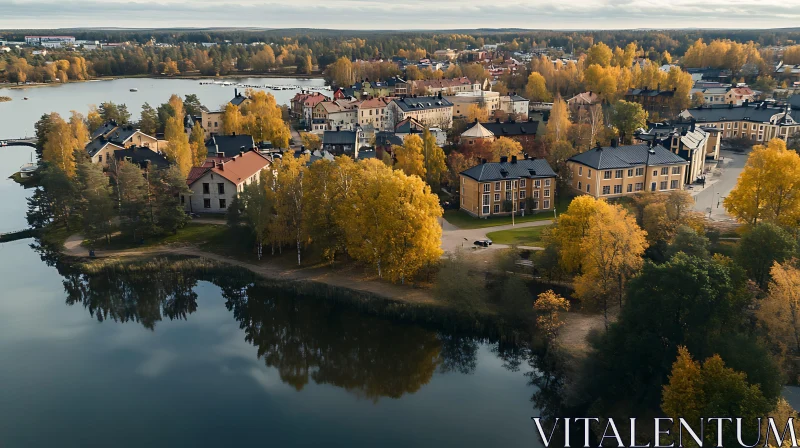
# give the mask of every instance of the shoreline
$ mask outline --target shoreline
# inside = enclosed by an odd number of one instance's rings
[[[114,76],[109,76],[97,77],[85,80],[74,80],[63,83],[58,82],[44,83],[19,84],[13,83],[0,83],[0,89],[8,89],[13,90],[44,87],[61,86],[76,83],[110,81],[121,79],[142,79],[167,80],[171,79],[182,80],[214,80],[237,79],[260,78],[281,78],[302,80],[319,79],[323,79],[322,74],[313,74],[309,75],[295,74],[289,74],[269,73],[267,74],[232,74],[221,76],[189,75],[164,76],[142,75]]]

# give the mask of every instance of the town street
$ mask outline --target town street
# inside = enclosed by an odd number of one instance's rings
[[[451,224],[442,218],[440,220],[443,229],[442,236],[442,249],[446,252],[452,252],[460,248],[468,249],[474,247],[474,241],[486,238],[487,233],[504,230],[528,227],[545,226],[552,224],[553,220],[548,220],[534,221],[516,224],[515,226],[509,225],[505,225],[474,229],[461,229]],[[493,244],[487,249],[496,249],[509,247],[507,245],[497,244]]]
[[[711,220],[726,220],[732,218],[727,213],[722,203],[724,199],[736,184],[749,155],[750,151],[739,153],[722,150],[720,153],[725,162],[722,166],[722,173],[718,176],[710,176],[710,185],[706,186],[703,190],[695,192],[690,191],[695,199],[695,210],[702,212],[708,217],[709,208],[711,208]]]

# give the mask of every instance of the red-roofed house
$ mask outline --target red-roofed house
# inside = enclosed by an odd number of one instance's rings
[[[328,97],[318,92],[313,92],[315,93],[308,97],[303,100],[303,113],[302,117],[306,126],[310,126],[313,120],[313,111],[316,105],[324,101],[330,100]]]
[[[235,197],[245,186],[255,182],[259,182],[259,173],[270,166],[270,160],[256,151],[251,151],[235,156],[226,161],[217,163],[212,167],[192,167],[186,181],[191,191],[190,195],[181,197],[181,201],[187,211],[198,213],[225,213]]]
[[[755,100],[755,93],[751,88],[747,87],[733,87],[726,93],[725,98],[725,104],[742,105],[746,101],[751,102]]]

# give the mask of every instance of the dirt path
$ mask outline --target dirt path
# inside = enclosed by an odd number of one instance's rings
[[[333,269],[325,267],[286,269],[267,262],[248,262],[202,250],[193,246],[163,246],[159,247],[108,251],[97,250],[94,255],[99,258],[116,258],[139,257],[146,255],[181,255],[199,257],[246,269],[267,279],[293,281],[310,281],[372,294],[396,301],[413,304],[442,306],[428,291],[389,283],[365,274],[358,269],[352,268]],[[80,234],[70,236],[65,242],[62,253],[73,257],[88,258],[88,250],[80,245],[84,238]]]
[[[558,345],[575,359],[583,359],[588,355],[590,348],[586,337],[593,331],[601,332],[605,331],[604,317],[602,313],[594,314],[589,314],[581,312],[570,312],[565,314],[563,318],[564,324],[559,333],[557,340]],[[616,321],[618,316],[618,308],[609,309],[609,323]]]

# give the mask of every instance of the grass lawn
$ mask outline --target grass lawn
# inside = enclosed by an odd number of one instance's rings
[[[201,224],[189,223],[175,234],[170,234],[146,238],[143,244],[132,241],[130,237],[118,235],[112,237],[109,245],[103,240],[98,243],[98,249],[113,250],[119,250],[140,247],[146,247],[158,245],[177,243],[196,244],[203,244],[218,240],[227,233],[228,227],[223,225]]]
[[[541,241],[541,234],[547,226],[538,226],[536,227],[529,227],[514,229],[492,232],[488,233],[487,237],[495,243],[500,244],[523,246],[537,246]]]
[[[511,224],[511,216],[504,216],[484,218],[476,218],[460,210],[451,210],[444,211],[444,218],[450,223],[462,229],[471,229],[484,228]],[[515,218],[515,223],[527,222],[545,220],[552,220],[554,216],[552,211],[531,214],[527,214],[523,217],[518,215]],[[571,196],[560,196],[556,201],[556,210],[559,215],[566,210],[573,197]]]

